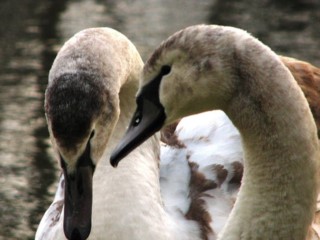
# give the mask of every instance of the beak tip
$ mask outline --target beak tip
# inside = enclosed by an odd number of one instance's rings
[[[113,165],[111,166],[115,168],[119,165],[118,164],[120,161],[119,157],[118,157],[114,154],[112,154],[110,158],[110,164]]]
[[[90,234],[91,228],[91,226],[83,229],[81,229],[75,228],[71,230],[72,231],[66,233],[66,237],[71,240],[84,240],[88,238]]]
[[[110,159],[110,162],[112,166],[112,167],[117,168],[118,164],[118,161],[111,161]]]

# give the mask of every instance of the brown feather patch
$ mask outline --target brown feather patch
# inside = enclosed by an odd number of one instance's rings
[[[219,164],[215,164],[212,166],[212,170],[216,173],[218,182],[218,185],[221,186],[221,185],[226,179],[228,175],[228,171],[225,169],[223,165]]]
[[[177,120],[177,121],[163,128],[160,132],[161,136],[160,140],[166,144],[168,145],[179,149],[180,148],[185,148],[186,146],[179,140],[177,135],[175,133],[176,128],[180,121],[181,120]]]
[[[232,163],[233,171],[233,176],[230,180],[229,182],[232,183],[239,184],[240,186],[242,178],[243,174],[243,164],[240,162],[237,161]]]
[[[212,220],[210,215],[205,207],[205,202],[202,197],[209,196],[205,192],[208,190],[214,189],[218,186],[214,181],[206,179],[204,175],[198,171],[199,165],[193,162],[189,162],[190,169],[191,173],[190,184],[190,196],[191,202],[188,211],[185,215],[186,219],[197,221],[199,225],[201,230],[201,236],[203,240],[208,240],[210,235],[214,233],[210,225],[210,223]]]
[[[59,222],[64,205],[64,199],[61,199],[53,204],[53,205],[55,208],[55,213],[56,213],[51,219],[51,224],[48,226],[52,227],[59,223]],[[64,192],[65,186],[65,182],[64,178],[61,182],[60,180],[60,187],[62,192]]]

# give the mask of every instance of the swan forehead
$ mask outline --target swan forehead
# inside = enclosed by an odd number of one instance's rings
[[[188,27],[177,32],[161,43],[159,47],[155,50],[144,66],[144,81],[148,81],[159,72],[159,69],[164,65],[171,65],[176,62],[180,62],[184,59],[189,59],[189,61],[200,61],[203,57],[212,56],[220,56],[227,55],[233,52],[233,50],[230,43],[234,42],[235,38],[239,39],[243,36],[247,37],[248,36],[247,32],[237,28],[212,25],[197,25]]]
[[[236,49],[232,43],[237,39],[241,40],[246,39],[248,35],[245,31],[230,27],[217,26],[213,25],[198,25],[186,28],[174,34],[162,43],[154,52],[144,67],[143,78],[139,93],[142,93],[141,89],[157,78],[165,65],[171,66],[171,70],[169,74],[163,77],[159,85],[159,95],[161,104],[164,106],[168,122],[173,118],[180,117],[175,114],[189,113],[192,106],[199,105],[206,109],[210,103],[204,105],[202,99],[206,98],[210,99],[220,107],[229,96],[233,89],[230,79],[232,79],[233,72],[234,56]],[[205,87],[208,83],[208,78],[209,74],[211,78],[210,84],[214,87],[216,94],[211,95],[212,91]],[[196,90],[201,88],[201,92]],[[171,93],[179,93],[178,95]]]
[[[108,122],[108,118],[112,116],[117,103],[112,100],[112,93],[105,91],[105,89],[99,82],[97,76],[93,76],[92,73],[88,75],[84,73],[68,73],[53,79],[46,92],[45,98],[45,108],[48,125],[51,137],[56,146],[59,153],[70,166],[74,166],[78,158],[83,152],[88,142],[90,135],[95,128],[101,128],[101,122]]]
[[[49,86],[46,92],[46,99],[45,108],[47,116],[51,123],[52,131],[56,138],[66,138],[66,140],[76,139],[80,139],[87,135],[93,121],[99,113],[104,101],[103,91],[101,89],[98,85],[89,80],[91,76],[87,76],[84,74],[79,74],[65,74],[54,80],[54,83]]]

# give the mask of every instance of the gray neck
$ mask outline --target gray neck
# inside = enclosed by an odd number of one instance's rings
[[[228,223],[220,239],[239,239],[241,235],[246,239],[283,239],[304,239],[306,235],[314,213],[317,187],[316,176],[316,162],[318,158],[318,143],[315,125],[307,103],[302,92],[289,72],[282,64],[276,55],[271,52],[268,48],[254,42],[250,39],[236,52],[239,79],[238,91],[226,111],[230,118],[241,133],[245,158],[244,176],[238,198]]]

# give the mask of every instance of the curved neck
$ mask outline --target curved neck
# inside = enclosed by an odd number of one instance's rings
[[[113,168],[110,164],[109,160],[111,152],[124,134],[135,106],[135,102],[134,98],[137,88],[135,81],[123,85],[119,94],[120,98],[120,114],[119,119],[109,140],[107,149],[103,157],[98,164],[94,175],[93,184],[93,223],[91,235],[93,239],[99,239],[100,236],[108,236],[108,239],[170,239],[167,231],[165,215],[161,201],[159,179],[159,153],[160,149],[159,140],[157,136],[151,138],[133,152],[121,162],[117,168]]]
[[[242,236],[247,236],[243,239],[268,239],[276,237],[278,239],[304,239],[313,217],[317,190],[316,173],[316,162],[318,158],[318,143],[315,125],[307,103],[302,92],[289,72],[282,64],[276,55],[264,46],[250,43],[250,47],[243,44],[236,54],[237,58],[238,90],[226,111],[230,118],[241,133],[244,151],[245,164],[242,184],[237,201],[220,239],[238,239]]]

